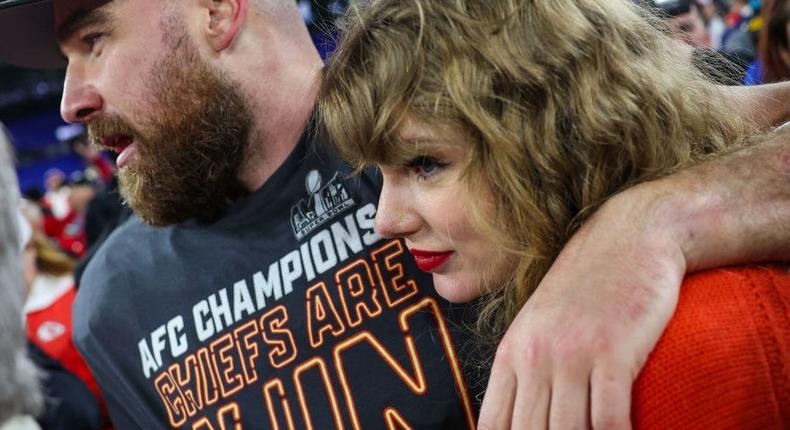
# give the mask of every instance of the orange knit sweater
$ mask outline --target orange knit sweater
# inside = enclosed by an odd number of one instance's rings
[[[727,429],[750,430],[790,429],[790,274],[783,268],[749,266],[714,270],[691,275],[683,282],[677,311],[634,385],[632,417],[635,429]]]

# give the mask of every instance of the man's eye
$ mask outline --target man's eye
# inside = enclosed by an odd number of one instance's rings
[[[427,156],[421,156],[415,158],[408,163],[407,162],[407,167],[413,171],[420,179],[426,180],[439,173],[442,168],[447,167],[449,163],[443,163],[433,157]]]
[[[103,33],[99,32],[95,32],[87,35],[83,37],[83,41],[89,48],[93,49],[95,46],[100,40],[104,35]]]

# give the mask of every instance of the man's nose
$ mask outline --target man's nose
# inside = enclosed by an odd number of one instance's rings
[[[66,122],[73,123],[87,123],[100,112],[102,111],[104,102],[101,96],[94,86],[89,83],[86,79],[77,72],[67,71],[64,83],[63,95],[61,103],[61,115]]]

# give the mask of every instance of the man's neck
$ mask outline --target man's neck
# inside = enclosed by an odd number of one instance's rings
[[[245,159],[241,167],[240,180],[247,191],[253,192],[260,188],[280,167],[297,146],[313,111],[318,89],[318,70],[305,74],[298,85],[291,86],[291,91],[283,92],[283,97],[278,100],[272,97],[266,97],[261,99],[269,102],[252,106],[255,125]]]

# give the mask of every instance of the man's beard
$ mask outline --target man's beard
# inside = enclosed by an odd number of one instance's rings
[[[129,135],[136,141],[136,155],[119,173],[120,189],[122,197],[143,221],[153,226],[167,226],[193,218],[204,223],[215,221],[245,191],[238,178],[239,172],[251,134],[251,113],[243,97],[228,78],[213,70],[199,58],[195,49],[183,42],[153,68],[148,93],[156,106],[138,128],[119,115],[106,115],[88,124],[91,137]]]

